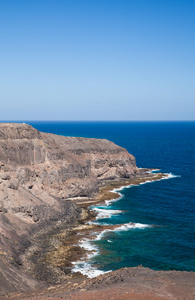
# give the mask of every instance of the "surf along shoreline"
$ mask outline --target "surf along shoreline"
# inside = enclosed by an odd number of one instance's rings
[[[97,216],[96,212],[89,207],[105,203],[105,202],[119,199],[121,195],[118,190],[127,187],[170,178],[169,174],[159,173],[153,173],[154,169],[140,169],[138,174],[131,178],[105,181],[100,183],[99,189],[92,199],[88,200],[79,198],[69,199],[74,202],[77,207],[81,210],[80,218],[73,223],[66,224],[51,231],[45,233],[41,238],[41,242],[34,244],[25,254],[22,259],[25,267],[35,278],[48,284],[59,284],[71,278],[84,278],[89,277],[87,273],[83,274],[80,272],[73,271],[73,270],[79,261],[85,262],[89,259],[90,255],[94,255],[95,250],[87,247],[83,247],[82,240],[93,240],[92,235],[94,232],[98,234],[106,230],[113,230],[113,225],[104,226],[93,223]],[[91,276],[91,278],[103,273],[103,272],[95,272],[95,276]],[[114,226],[118,227],[119,225]]]
[[[96,267],[87,262],[93,257],[99,254],[99,249],[90,242],[101,240],[105,233],[109,232],[120,231],[126,230],[134,228],[156,227],[158,225],[150,225],[135,223],[130,222],[125,224],[108,225],[104,224],[99,224],[97,220],[111,217],[112,215],[116,215],[124,212],[120,210],[114,210],[106,208],[111,206],[113,202],[118,201],[123,197],[120,191],[125,188],[129,188],[133,186],[138,186],[142,184],[149,183],[156,181],[178,177],[170,173],[159,173],[160,169],[140,169],[140,174],[133,178],[125,180],[114,181],[110,181],[104,182],[103,186],[100,188],[95,200],[89,208],[96,214],[96,217],[86,222],[89,227],[93,225],[92,230],[85,231],[85,228],[83,228],[83,232],[78,234],[82,236],[79,240],[79,246],[85,250],[85,256],[78,260],[71,263],[75,266],[71,271],[77,273],[77,272],[81,273],[89,278],[93,278],[98,276],[112,271],[113,270],[105,271],[97,270],[99,269]],[[105,208],[97,208],[95,207],[101,205]],[[158,173],[152,173],[157,171]]]

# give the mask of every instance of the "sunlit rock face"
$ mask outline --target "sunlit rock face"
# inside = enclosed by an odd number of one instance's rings
[[[3,255],[0,259],[0,269],[7,269],[6,275],[0,272],[0,282],[4,282],[4,292],[32,288],[38,284],[31,277],[30,281],[28,277],[20,268],[20,272],[16,272],[15,267],[21,266],[22,262],[20,258],[21,254],[25,252],[29,245],[35,243],[33,236],[42,231],[51,228],[55,228],[64,222],[71,225],[78,220],[83,220],[84,212],[81,208],[76,205],[74,200],[84,198],[86,202],[93,197],[102,181],[116,179],[133,177],[138,171],[135,161],[135,158],[124,149],[107,140],[58,136],[53,134],[41,133],[34,128],[27,124],[7,123],[0,123],[0,248]]]
[[[23,124],[12,123],[10,124],[0,124],[0,150],[1,172],[1,178],[10,177],[9,179],[5,180],[7,185],[11,188],[17,190],[21,186],[31,189],[32,194],[38,187],[48,192],[51,188],[53,195],[64,198],[80,196],[90,196],[96,188],[97,182],[101,180],[132,177],[137,171],[135,158],[124,149],[107,140],[57,136],[52,134],[42,133],[38,131],[29,125]]]

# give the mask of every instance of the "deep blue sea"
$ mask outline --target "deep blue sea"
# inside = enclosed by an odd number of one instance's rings
[[[123,267],[131,267],[141,265],[157,270],[178,270],[195,271],[195,216],[194,212],[195,192],[195,122],[26,122],[39,130],[67,136],[77,136],[99,138],[106,138],[125,148],[136,157],[137,167],[160,169],[162,172],[174,174],[172,178],[123,189],[120,192],[122,196],[120,200],[98,208],[104,210],[110,210],[110,215],[96,221],[102,224],[118,224],[119,230],[107,231],[100,235],[94,241],[89,242],[92,248],[96,249],[96,255],[89,256],[89,261],[91,268],[103,271],[114,270]],[[136,223],[135,228],[121,225],[131,223]],[[86,262],[80,262],[80,268],[87,267]],[[123,211],[121,213],[113,214],[115,210]]]

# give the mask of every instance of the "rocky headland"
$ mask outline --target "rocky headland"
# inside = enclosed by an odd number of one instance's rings
[[[34,297],[30,294],[26,295],[21,294],[17,296],[17,292],[45,289],[47,296],[51,288],[56,291],[54,298],[59,298],[57,291],[53,285],[64,287],[64,296],[60,293],[60,298],[71,297],[72,287],[81,286],[83,290],[91,289],[95,284],[90,285],[90,281],[78,274],[71,274],[71,262],[84,254],[78,243],[78,232],[82,231],[87,235],[93,229],[93,225],[85,225],[86,221],[94,218],[94,213],[88,209],[90,204],[99,202],[117,197],[116,193],[111,192],[112,188],[143,182],[147,180],[160,180],[164,175],[160,173],[156,174],[151,173],[146,170],[139,170],[136,166],[135,158],[124,149],[107,140],[59,136],[52,134],[39,132],[28,124],[6,123],[0,123],[0,130],[0,295],[3,299],[8,297],[20,299]],[[112,277],[119,284],[118,278],[122,278],[134,271],[128,270],[119,270],[115,273],[106,274],[99,279],[93,279],[97,284],[97,289],[106,287],[100,280],[113,283]],[[171,275],[177,282],[177,276],[181,282],[182,275],[190,283],[195,273],[175,272],[175,276]],[[141,267],[137,274],[147,273],[152,278],[159,273]],[[166,278],[168,272],[162,272],[162,278]],[[35,297],[42,297],[38,291]]]

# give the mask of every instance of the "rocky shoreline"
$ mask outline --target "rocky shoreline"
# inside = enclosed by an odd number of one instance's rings
[[[158,300],[178,299],[194,300],[194,282],[195,276],[194,272],[164,271],[155,271],[141,266],[132,268],[126,268],[110,272],[91,279],[87,278],[81,274],[71,272],[72,266],[71,262],[79,259],[87,254],[78,244],[80,239],[89,237],[93,231],[100,232],[106,228],[99,225],[89,225],[88,222],[94,220],[96,216],[88,207],[90,204],[81,198],[74,198],[75,205],[83,209],[83,220],[79,218],[73,222],[64,225],[38,235],[34,245],[26,252],[23,258],[25,267],[29,265],[30,274],[40,280],[45,282],[40,289],[23,293],[15,293],[4,295],[5,299],[73,299],[78,300],[89,299],[112,299],[147,300],[145,299]],[[137,178],[104,182],[96,195],[89,203],[94,205],[102,203],[106,200],[117,199],[120,195],[111,190],[130,185],[137,185],[149,181],[154,181],[163,179],[167,175],[160,173],[150,173],[147,168]]]
[[[73,294],[82,289],[89,290],[97,286],[97,290],[105,288],[104,282],[106,282],[106,288],[116,282],[120,291],[120,277],[124,282],[126,274],[131,274],[131,268],[124,272],[120,270],[102,275],[103,277],[92,280],[86,279],[81,273],[71,273],[72,262],[88,254],[78,244],[81,237],[89,237],[93,231],[102,231],[102,226],[86,223],[93,220],[96,216],[88,207],[93,204],[102,203],[106,200],[116,199],[119,195],[112,190],[125,186],[138,184],[149,181],[161,180],[166,175],[161,173],[153,173],[147,169],[137,169],[135,158],[124,149],[107,140],[103,140],[56,136],[52,134],[41,133],[27,124],[0,123],[0,298],[27,299],[39,297],[44,298],[44,293],[48,296],[53,290],[52,299],[56,297],[77,299],[81,299],[79,295]],[[178,272],[175,278],[181,273],[184,279],[188,277],[190,283],[195,273]],[[137,268],[136,273],[138,277],[144,272],[145,268]],[[151,274],[153,279],[153,271],[147,269],[144,276]],[[58,289],[59,285],[63,295],[59,295]],[[167,276],[167,272],[163,272],[162,278]],[[137,280],[137,289],[139,285]]]
[[[62,263],[58,269],[51,268],[46,262],[51,260],[51,251],[58,252],[64,252],[65,248],[63,236],[70,236],[70,230],[73,226],[77,226],[87,218],[89,214],[86,208],[94,198],[104,181],[126,179],[135,177],[139,172],[135,162],[135,158],[124,149],[107,140],[58,136],[53,134],[39,132],[28,124],[8,123],[0,123],[0,287],[0,295],[9,292],[37,288],[41,285],[40,280],[47,283],[58,282],[58,278],[64,278],[66,271]],[[85,201],[85,205],[78,205],[81,199]],[[47,257],[43,254],[47,252]]]
[[[148,172],[150,170],[145,170],[140,174],[131,179],[120,180],[103,182],[98,192],[90,202],[81,198],[72,200],[82,211],[82,219],[80,216],[73,222],[64,224],[60,227],[44,232],[37,236],[32,246],[25,253],[22,258],[25,269],[38,280],[44,281],[48,284],[59,284],[68,279],[84,277],[81,273],[72,273],[71,271],[73,266],[72,263],[87,255],[87,251],[79,246],[79,240],[90,237],[93,232],[100,232],[106,229],[109,229],[114,226],[103,226],[94,224],[88,225],[89,221],[93,221],[97,214],[89,209],[89,204],[94,205],[102,203],[106,200],[111,200],[119,198],[121,195],[111,190],[126,186],[133,185],[138,185],[147,181],[153,181],[160,180],[166,176],[162,173],[153,174]]]

